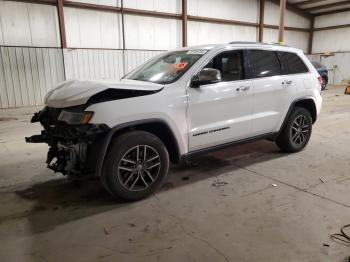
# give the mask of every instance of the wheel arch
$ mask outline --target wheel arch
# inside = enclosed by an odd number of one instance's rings
[[[314,124],[317,119],[317,113],[316,104],[313,98],[311,97],[306,97],[302,98],[294,100],[290,106],[288,111],[285,117],[278,133],[279,134],[283,129],[292,111],[295,107],[302,107],[309,111],[313,122]]]
[[[310,113],[313,123],[315,123],[317,119],[317,110],[315,102],[312,98],[303,98],[305,99],[300,99],[296,101],[295,102],[293,108],[299,106],[297,107],[302,107],[308,110]]]
[[[168,151],[171,162],[176,163],[180,162],[181,156],[179,145],[175,135],[168,124],[164,120],[160,119],[144,119],[146,120],[141,120],[124,123],[116,126],[111,129],[105,138],[102,144],[95,170],[95,175],[100,176],[103,167],[104,161],[109,149],[112,139],[117,136],[126,132],[134,130],[140,130],[149,132],[161,139]]]

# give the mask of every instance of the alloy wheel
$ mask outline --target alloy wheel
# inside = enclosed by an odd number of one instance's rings
[[[146,145],[138,145],[128,150],[121,159],[118,165],[118,178],[125,189],[132,191],[141,191],[146,189],[150,187],[154,182],[157,178],[159,174],[161,166],[161,162],[159,154],[153,147]]]
[[[306,116],[304,115],[298,115],[294,120],[292,124],[291,131],[291,141],[298,146],[303,144],[308,138],[308,137],[310,130],[310,125],[308,120]]]

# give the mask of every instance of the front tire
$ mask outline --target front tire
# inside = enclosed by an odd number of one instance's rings
[[[277,139],[276,143],[280,148],[284,152],[297,152],[302,150],[307,144],[310,138],[312,130],[312,119],[309,111],[304,108],[300,107],[294,107],[289,117]]]
[[[122,199],[126,201],[136,201],[147,197],[157,190],[163,183],[166,179],[169,167],[169,156],[166,147],[160,139],[151,133],[143,131],[131,131],[117,137],[113,142],[105,161],[104,171],[101,177],[102,183],[108,192],[110,192],[114,197]]]

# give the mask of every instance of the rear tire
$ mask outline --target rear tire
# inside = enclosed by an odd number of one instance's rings
[[[145,198],[153,193],[162,185],[166,178],[169,167],[169,156],[166,148],[161,140],[151,133],[143,131],[132,131],[118,136],[112,143],[111,148],[105,160],[103,172],[101,176],[101,181],[106,190],[111,193],[114,197],[122,199],[126,201],[135,201]]]
[[[307,144],[310,138],[312,131],[312,119],[309,111],[304,108],[300,107],[295,107],[293,109],[276,141],[276,143],[280,148],[283,152],[297,152],[302,150]]]
[[[326,79],[322,77],[321,90],[325,90],[327,85],[327,80]]]

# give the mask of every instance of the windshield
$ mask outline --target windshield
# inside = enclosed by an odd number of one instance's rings
[[[195,62],[205,54],[209,50],[186,50],[184,51],[178,51],[167,53],[149,61],[143,66],[137,70],[132,72],[125,77],[127,79],[152,82],[162,84],[168,84],[173,82],[180,78]]]

